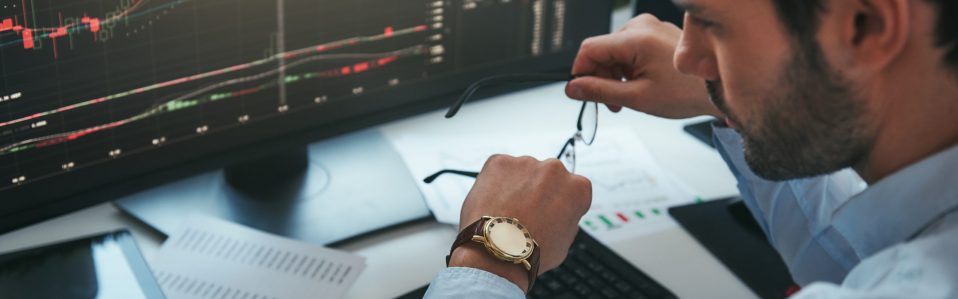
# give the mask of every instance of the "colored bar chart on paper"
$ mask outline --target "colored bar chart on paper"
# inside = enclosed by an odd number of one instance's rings
[[[583,218],[581,224],[590,231],[613,230],[620,229],[630,224],[644,222],[656,221],[660,217],[666,216],[664,212],[665,208],[652,208],[646,210],[624,211],[605,212],[607,211],[596,212]]]
[[[604,143],[584,148],[581,153],[577,153],[577,173],[589,178],[593,184],[593,205],[580,222],[580,227],[589,232],[602,242],[610,242],[637,237],[672,227],[677,225],[666,212],[669,207],[697,201],[695,194],[659,166],[643,144],[631,129],[623,128],[603,128],[602,134],[617,137],[601,139]]]
[[[609,210],[595,210],[591,211],[584,216],[580,223],[580,227],[598,238],[604,242],[608,242],[637,237],[677,226],[674,221],[667,213],[669,206],[635,209]],[[700,203],[703,201],[702,197],[695,197],[688,202]]]

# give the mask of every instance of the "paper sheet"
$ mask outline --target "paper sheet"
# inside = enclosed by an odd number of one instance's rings
[[[659,166],[643,144],[633,134],[631,137],[615,140],[604,146],[596,146],[591,150],[579,155],[579,162],[583,164],[579,173],[591,179],[593,183],[593,204],[580,223],[580,227],[589,232],[599,240],[606,243],[635,237],[674,227],[678,224],[667,214],[668,208],[701,200],[689,187]]]
[[[626,127],[601,127],[592,146],[577,146],[577,161],[576,172],[590,179],[593,184],[593,206],[579,225],[604,242],[611,242],[652,232],[676,225],[666,213],[668,207],[692,202],[696,196],[659,166],[633,131]],[[420,180],[442,169],[479,171],[488,157],[498,153],[516,156],[527,155],[540,159],[554,158],[573,132],[518,132],[490,135],[421,136],[415,135],[389,136],[412,174],[416,178],[427,203],[438,221],[458,226],[460,207],[475,180],[471,178],[448,174],[427,185]]]
[[[196,216],[187,222],[179,232],[170,236],[151,263],[151,267],[166,296],[173,299],[184,298],[202,298],[206,299],[225,298],[341,298],[365,267],[365,259],[359,256],[257,231],[240,225],[213,218]]]

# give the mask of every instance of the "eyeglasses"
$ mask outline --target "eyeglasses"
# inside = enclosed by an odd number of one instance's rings
[[[588,146],[594,142],[597,132],[598,104],[594,102],[583,102],[580,109],[576,125],[577,131],[563,145],[557,157],[571,173],[575,173],[576,165],[576,143]],[[456,115],[463,105],[480,89],[484,87],[509,83],[536,83],[569,81],[575,77],[567,74],[546,74],[511,74],[495,76],[482,79],[470,85],[462,95],[449,109],[444,117],[451,118]],[[479,172],[448,169],[443,169],[427,177],[423,181],[428,184],[434,181],[443,174],[455,174],[476,178]]]

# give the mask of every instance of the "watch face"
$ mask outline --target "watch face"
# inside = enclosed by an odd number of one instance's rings
[[[533,249],[533,241],[528,231],[523,226],[513,219],[507,218],[496,218],[491,220],[487,225],[486,234],[486,238],[499,250],[508,255],[519,258],[524,258],[529,256]]]

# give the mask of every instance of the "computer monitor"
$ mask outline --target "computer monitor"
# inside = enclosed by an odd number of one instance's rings
[[[278,151],[441,106],[473,81],[487,75],[512,72],[568,71],[580,42],[586,37],[608,32],[612,2],[602,0],[36,0],[5,1],[0,9],[0,233],[52,216],[108,200],[198,171],[232,164],[256,153]]]

